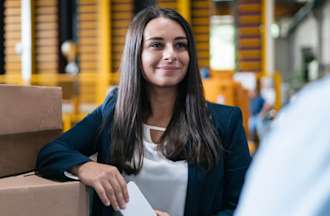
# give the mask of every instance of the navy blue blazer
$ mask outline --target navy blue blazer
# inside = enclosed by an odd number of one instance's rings
[[[192,164],[188,164],[188,182],[184,216],[227,216],[232,215],[235,208],[236,208],[243,183],[245,174],[251,160],[244,131],[242,125],[242,117],[240,108],[208,103],[208,108],[212,116],[214,124],[221,138],[225,151],[224,156],[215,167],[210,171],[206,171],[202,168]],[[58,138],[44,147],[40,152],[37,159],[37,170],[39,174],[47,178],[70,180],[63,173],[76,165],[90,161],[89,156],[97,152],[98,156],[97,161],[104,164],[109,155],[109,148],[111,145],[110,137],[108,132],[99,130],[103,119],[108,115],[113,116],[116,98],[116,93],[106,99],[104,103],[96,109],[69,131],[63,134]],[[113,215],[113,208],[104,206],[94,191],[93,202],[93,209],[92,211],[94,216],[109,216]]]

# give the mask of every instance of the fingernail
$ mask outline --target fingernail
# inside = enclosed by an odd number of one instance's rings
[[[124,209],[126,208],[126,204],[125,203],[121,205],[121,208]]]

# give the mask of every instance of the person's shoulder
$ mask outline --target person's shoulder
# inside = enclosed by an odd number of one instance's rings
[[[118,93],[118,89],[119,88],[115,87],[108,92],[107,96],[104,101],[100,107],[100,112],[101,110],[102,115],[105,115],[109,113],[114,109],[117,98]]]
[[[210,102],[207,102],[207,106],[209,110],[211,113],[220,117],[222,116],[227,117],[228,117],[228,115],[236,114],[241,112],[239,107],[226,105],[218,104]]]
[[[234,121],[241,120],[242,116],[240,108],[235,106],[231,106],[207,102],[207,105],[208,109],[212,116],[215,123],[218,128],[228,128],[229,125]]]
[[[330,76],[325,78],[311,83],[306,86],[294,96],[286,106],[282,108],[280,112],[272,125],[273,128],[282,128],[284,127],[297,129],[298,126],[302,130],[311,130],[310,128],[314,125],[318,125],[322,124],[327,121],[330,117],[330,100],[327,99],[330,98]],[[305,124],[305,122],[309,122],[309,124]],[[312,121],[315,124],[311,124]],[[283,131],[284,134],[287,131]]]
[[[298,96],[301,98],[305,98],[309,97],[311,99],[315,101],[323,102],[325,101],[321,99],[324,98],[329,98],[330,94],[330,75],[327,76],[320,80],[312,82],[302,89],[302,91],[298,93]]]

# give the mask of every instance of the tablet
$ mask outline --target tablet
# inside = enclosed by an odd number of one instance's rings
[[[139,215],[148,216],[156,216],[156,214],[154,210],[151,206],[138,187],[134,182],[130,181],[127,185],[128,192],[129,196],[129,201],[126,205],[126,209],[121,209],[119,210],[123,216],[135,216]]]

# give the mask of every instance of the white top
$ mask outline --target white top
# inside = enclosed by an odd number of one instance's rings
[[[288,107],[282,111],[274,123],[271,131],[268,137],[263,141],[249,170],[237,210],[235,216],[241,216],[249,215],[260,216],[276,216],[280,215],[299,216],[326,216],[330,215],[330,128],[329,124],[330,120],[330,76],[328,78],[313,84],[304,89]]]
[[[152,142],[150,134],[150,129],[155,130],[164,131],[166,129],[143,124],[143,132],[144,154],[143,166],[138,175],[123,175],[127,182],[132,181],[136,183],[146,198],[154,209],[158,209],[167,212],[172,216],[183,216],[184,212],[186,195],[188,178],[188,169],[186,161],[180,161],[174,162],[164,157],[161,153],[157,151],[157,145]]]

